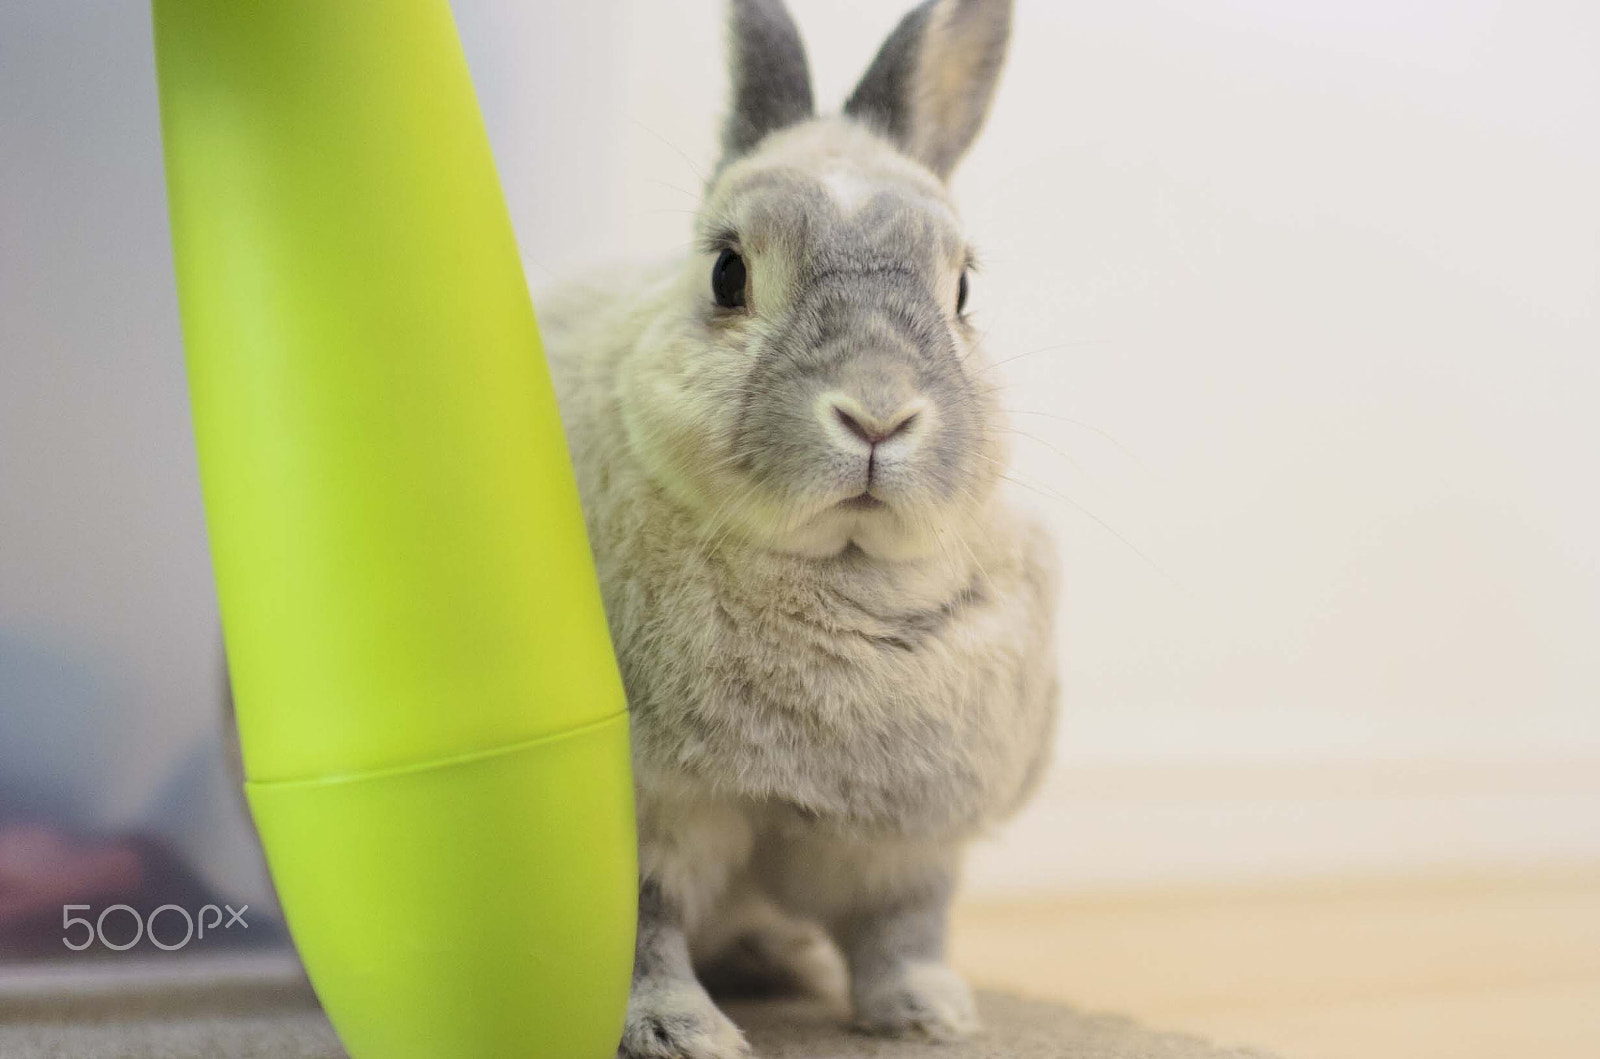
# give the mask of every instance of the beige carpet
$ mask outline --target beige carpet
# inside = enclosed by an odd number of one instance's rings
[[[274,969],[228,967],[172,973],[115,967],[113,975],[0,980],[0,1057],[7,1059],[344,1059],[336,1039],[304,984]],[[1120,1017],[1082,1014],[1065,1006],[985,993],[980,1002],[987,1029],[981,1037],[962,1045],[937,1045],[869,1039],[845,1031],[837,1013],[817,1001],[749,1002],[728,1007],[730,1013],[745,1029],[759,1059],[1265,1059],[1259,1052],[1215,1048],[1193,1038],[1152,1032]]]

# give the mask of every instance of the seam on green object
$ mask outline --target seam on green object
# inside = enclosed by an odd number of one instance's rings
[[[513,754],[540,746],[586,735],[627,719],[629,711],[624,709],[598,721],[512,744],[419,763],[399,765],[363,771],[291,779],[258,781],[246,779],[244,787],[250,790],[259,790],[332,785],[382,779],[470,764],[489,759]]]

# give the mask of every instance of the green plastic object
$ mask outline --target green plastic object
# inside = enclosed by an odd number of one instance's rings
[[[446,0],[155,0],[153,8],[171,226],[202,485],[252,809],[294,938],[327,1013],[355,1059],[539,1057],[610,1059],[621,1031],[633,954],[636,854],[625,706],[556,406],[510,224],[458,38]]]

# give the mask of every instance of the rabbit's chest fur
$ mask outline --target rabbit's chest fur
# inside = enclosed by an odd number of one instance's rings
[[[822,563],[749,553],[725,546],[702,556],[704,541],[685,524],[681,540],[663,542],[662,525],[676,517],[658,497],[619,523],[603,516],[594,523],[606,598],[633,711],[635,754],[642,777],[680,786],[687,781],[719,796],[791,809],[805,819],[844,830],[934,836],[969,833],[1006,814],[1024,793],[1047,745],[1051,673],[1041,662],[1048,649],[1026,636],[1045,604],[1042,587],[992,583],[981,573],[964,582],[934,581],[920,593],[883,585],[857,558]],[[643,535],[628,523],[653,508],[655,524]]]
[[[725,795],[785,806],[820,824],[905,835],[945,835],[972,831],[1009,810],[1027,786],[1047,739],[1049,676],[1037,663],[1040,645],[1017,640],[1039,602],[1031,591],[1008,595],[980,575],[921,594],[885,591],[871,572],[849,569],[858,559],[824,564],[723,551],[697,561],[686,547],[675,564],[669,555],[644,555],[619,536],[605,565],[613,621],[633,706],[636,754],[645,773],[664,767]],[[639,577],[637,571],[658,561],[661,578]]]
[[[1039,530],[997,504],[977,552],[916,563],[883,564],[856,553],[820,560],[778,555],[715,535],[653,482],[625,436],[614,370],[634,332],[624,311],[608,326],[596,325],[593,303],[557,301],[541,315],[614,639],[630,701],[636,771],[643,797],[654,787],[743,803],[814,827],[846,833],[951,838],[973,834],[1008,814],[1026,795],[1046,756],[1053,724],[1055,680],[1049,632],[1054,580],[1050,551]],[[563,311],[570,304],[590,306],[578,317]]]

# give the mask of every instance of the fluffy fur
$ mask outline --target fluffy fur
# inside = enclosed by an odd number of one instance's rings
[[[907,17],[856,92],[859,114],[814,119],[799,37],[777,0],[734,0],[731,27],[735,96],[721,163],[697,219],[702,253],[562,291],[541,301],[541,320],[631,708],[641,854],[640,928],[633,994],[621,1056],[725,1059],[746,1053],[742,1038],[699,983],[695,962],[735,949],[766,964],[827,964],[793,923],[815,924],[842,952],[859,1026],[874,1032],[950,1039],[977,1025],[967,988],[943,963],[945,913],[963,844],[1013,813],[1040,774],[1051,738],[1056,687],[1051,646],[1055,581],[1050,543],[998,494],[1005,435],[978,336],[955,309],[969,249],[942,180],[976,133],[996,78],[1010,12],[1006,0],[935,0]],[[723,250],[738,252],[748,268],[747,304],[718,307],[708,277]]]

